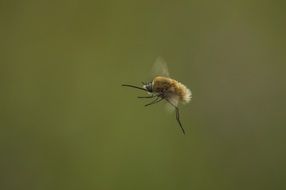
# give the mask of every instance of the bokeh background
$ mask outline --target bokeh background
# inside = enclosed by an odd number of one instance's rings
[[[90,1],[69,0],[53,1],[20,0],[16,1],[0,0],[0,7],[0,126],[0,186],[2,190],[26,189],[33,190],[96,189],[100,190],[155,189],[173,190],[178,189],[212,190],[271,189],[286,189],[286,137],[285,96],[286,26],[285,1],[266,0],[230,1],[223,0],[141,1],[124,0]],[[162,56],[168,64],[172,76],[187,85],[193,92],[192,103],[181,107],[181,119],[187,134],[183,136],[176,122],[174,114],[169,114],[164,111],[164,103],[145,108],[146,100],[139,100],[135,97],[145,92],[121,87],[122,83],[140,84],[144,81],[152,80],[150,70],[157,56]]]

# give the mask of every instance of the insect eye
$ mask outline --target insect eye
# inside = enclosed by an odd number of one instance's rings
[[[152,92],[152,83],[150,81],[147,86],[148,91],[151,92]]]

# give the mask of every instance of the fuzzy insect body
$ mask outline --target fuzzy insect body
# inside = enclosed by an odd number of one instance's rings
[[[175,109],[176,113],[176,119],[180,126],[183,133],[185,134],[185,131],[180,121],[180,115],[178,106],[179,102],[184,104],[190,102],[192,95],[191,91],[183,84],[174,79],[170,78],[166,63],[165,63],[161,57],[158,57],[154,65],[153,70],[160,70],[162,71],[162,75],[158,75],[150,82],[146,83],[142,82],[143,83],[143,87],[134,86],[134,85],[125,84],[121,85],[124,86],[138,89],[143,90],[147,92],[149,96],[141,96],[137,98],[154,98],[151,102],[145,105],[145,106],[149,106],[160,102],[164,100]]]
[[[152,88],[154,93],[156,93],[164,95],[164,98],[168,98],[170,101],[175,103],[177,101],[184,103],[188,103],[191,99],[191,92],[186,86],[179,82],[177,80],[162,76],[156,76],[152,82]]]

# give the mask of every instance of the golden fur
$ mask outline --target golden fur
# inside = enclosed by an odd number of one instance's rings
[[[191,99],[191,92],[186,86],[179,82],[173,79],[167,77],[157,76],[157,78],[156,76],[152,82],[152,84],[153,92],[158,93],[162,93],[162,92],[171,100],[177,101],[181,101],[183,103],[188,103]]]

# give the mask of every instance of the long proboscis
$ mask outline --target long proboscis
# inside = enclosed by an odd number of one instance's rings
[[[147,89],[140,87],[132,85],[126,84],[122,84],[122,86],[124,86],[138,89],[142,90],[147,91]]]

